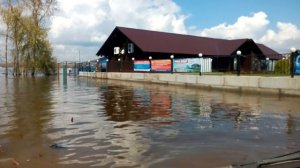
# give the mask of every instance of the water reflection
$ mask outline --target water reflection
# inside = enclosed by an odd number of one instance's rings
[[[112,121],[129,121],[127,120],[133,121],[146,120],[150,118],[157,117],[169,117],[171,112],[171,96],[166,93],[162,93],[158,91],[153,91],[141,88],[133,89],[135,88],[129,89],[123,86],[110,86],[106,87],[100,87],[100,91],[104,96],[104,102],[105,110],[108,116],[110,116]]]
[[[9,86],[9,82],[8,78],[3,78],[3,80],[0,80],[0,86],[1,86],[6,89],[0,89],[0,100],[1,98],[0,105],[1,116],[0,119],[0,135],[5,133],[9,130],[11,129],[10,123],[14,120],[10,112],[11,112],[13,107],[12,105],[12,101],[11,97],[9,93],[10,91]]]
[[[271,112],[271,117],[274,117],[278,119],[287,119],[286,124],[288,132],[291,132],[291,128],[294,124],[293,119],[294,115],[298,116],[299,112],[294,101],[298,98],[284,98],[270,107],[270,103],[274,102],[278,98],[246,95],[240,95],[232,93],[213,92],[203,91],[204,90],[197,91],[185,88],[159,87],[154,88],[144,84],[140,84],[124,83],[123,86],[121,81],[118,85],[109,83],[109,86],[104,86],[100,85],[99,90],[103,96],[103,105],[109,120],[119,122],[148,120],[155,121],[155,119],[174,121],[175,122],[189,120],[201,122],[200,127],[207,128],[215,128],[224,126],[224,124],[236,129],[259,129],[256,125],[263,117],[268,118]],[[185,91],[185,95],[181,95],[181,90]],[[203,97],[203,94],[208,94],[210,97]],[[252,123],[254,127],[249,127]],[[198,96],[197,100],[194,96]],[[288,110],[288,114],[284,112]],[[276,123],[273,125],[277,125],[280,123]],[[175,88],[177,91],[173,92]],[[268,126],[274,128],[275,126]],[[267,124],[273,124],[271,122]]]
[[[25,162],[26,160],[37,159],[37,163],[42,163],[44,159],[41,157],[48,156],[48,160],[54,159],[56,158],[49,153],[44,151],[49,149],[44,144],[47,139],[45,139],[45,130],[46,124],[51,118],[50,110],[52,105],[51,100],[51,80],[47,78],[3,78],[6,86],[1,89],[1,127],[6,127],[7,129],[0,132],[0,143],[3,147],[5,151],[1,158],[18,158],[19,162]]]
[[[217,154],[222,151],[234,151],[242,148],[247,151],[254,146],[256,150],[262,153],[260,157],[267,153],[272,153],[270,149],[281,152],[299,149],[299,112],[295,104],[296,98],[278,98],[270,96],[255,96],[240,94],[216,92],[211,92],[200,90],[189,89],[181,87],[160,87],[149,85],[117,82],[119,84],[111,83],[111,88],[99,89],[105,96],[105,106],[111,107],[105,110],[112,121],[138,121],[145,120],[142,125],[148,128],[144,131],[146,137],[151,137],[151,143],[164,143],[163,151],[152,151],[161,148],[155,144],[150,146],[143,155],[148,156],[143,161],[155,166],[165,167],[164,163],[160,166],[160,162],[165,163],[174,162],[175,159],[185,161],[179,158],[186,158],[181,154],[170,159],[169,155],[173,152],[165,152],[171,149],[177,153],[181,153],[183,149],[190,152],[194,153],[195,149],[207,151],[208,150],[218,150]],[[240,160],[251,160],[260,156],[248,156],[244,154]],[[282,137],[286,133],[290,134],[292,131],[296,132],[292,136],[288,136],[288,139],[282,138],[277,138],[274,142],[274,137]],[[290,144],[287,146],[282,146],[282,142]],[[128,127],[126,124],[119,128]],[[231,146],[236,143],[238,146]],[[232,161],[238,158],[231,158]],[[292,138],[293,143],[289,143]],[[102,82],[99,87],[102,88]],[[166,140],[169,144],[165,144]],[[226,158],[222,161],[226,162]]]
[[[0,168],[2,158],[15,158],[26,167],[126,167],[214,167],[228,165],[232,163],[242,163],[296,150],[300,148],[300,112],[297,107],[300,98],[294,98],[270,96],[258,96],[217,91],[208,91],[199,89],[173,86],[106,80],[96,80],[88,78],[78,78],[70,77],[66,83],[62,80],[38,78],[34,79],[10,79],[0,81],[5,88],[0,89],[1,100],[0,105]],[[65,148],[56,150],[48,147],[53,144],[58,144]],[[2,148],[5,152],[1,153]]]

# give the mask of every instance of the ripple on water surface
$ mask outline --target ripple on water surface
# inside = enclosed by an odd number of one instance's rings
[[[0,80],[1,87],[0,92],[0,158],[9,158],[13,158],[26,167],[110,167],[211,167],[224,166],[234,163],[243,163],[270,157],[300,149],[300,114],[298,108],[299,98],[293,98],[274,96],[257,96],[227,92],[211,91],[174,86],[158,85],[116,81],[69,77],[65,82],[56,78],[29,78]],[[2,163],[0,159],[0,168]]]

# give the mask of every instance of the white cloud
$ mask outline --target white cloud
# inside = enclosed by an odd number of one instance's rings
[[[80,0],[59,0],[60,11],[52,20],[52,24],[49,36],[54,45],[55,54],[59,59],[60,61],[69,60],[67,61],[76,60],[77,56],[74,58],[78,50],[81,50],[81,60],[96,59],[95,54],[111,32],[115,26],[120,26],[145,29],[181,33],[186,33],[185,23],[186,16],[182,14],[180,8],[171,0],[145,0],[141,1],[131,0]],[[64,49],[55,47],[63,45]]]
[[[291,23],[288,23],[278,22],[276,28],[277,26],[277,31],[271,30],[272,29],[267,30],[264,36],[259,39],[260,42],[265,44],[269,44],[270,47],[276,48],[282,51],[287,51],[288,48],[293,47],[300,48],[300,29],[295,25]],[[294,46],[297,45],[299,46]]]
[[[210,37],[222,38],[227,39],[250,38],[257,42],[262,43],[274,49],[279,52],[288,52],[288,48],[293,47],[300,48],[300,29],[295,25],[291,23],[277,22],[276,30],[271,30],[273,29],[268,28],[270,21],[268,18],[266,13],[262,12],[258,12],[248,16],[243,16],[239,17],[235,23],[231,24],[223,23],[216,26],[199,31],[198,35]]]
[[[96,59],[95,54],[114,28],[116,26],[120,26],[169,32],[194,34],[204,36],[229,39],[244,38],[251,38],[258,42],[263,43],[280,52],[285,52],[292,46],[300,49],[300,28],[291,23],[282,22],[278,22],[275,28],[270,29],[270,21],[266,13],[262,11],[245,16],[240,16],[235,23],[222,23],[213,27],[200,30],[195,26],[186,26],[186,19],[190,16],[182,13],[181,8],[171,0],[79,0],[58,0],[60,10],[55,15],[52,19],[52,24],[50,28],[49,36],[54,48],[54,55],[61,61],[70,61],[79,60],[79,49],[80,51],[80,58],[82,61],[90,59]],[[0,24],[0,28],[3,30],[3,24]]]
[[[243,16],[239,17],[235,23],[231,24],[223,23],[214,27],[205,29],[199,34],[203,36],[231,39],[242,38],[252,38],[256,39],[260,37],[264,33],[267,28],[267,27],[270,22],[267,18],[267,15],[263,12],[259,12],[257,13],[256,13],[251,16]]]

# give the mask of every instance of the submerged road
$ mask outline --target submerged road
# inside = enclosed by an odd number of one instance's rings
[[[77,168],[94,166],[101,167],[214,167],[245,163],[295,151],[300,149],[300,112],[299,107],[300,98],[275,95],[257,95],[242,93],[234,93],[176,86],[129,82],[112,80],[69,77],[65,82],[62,78],[21,78],[17,79],[0,76],[0,167],[28,167],[33,168],[46,167],[72,167]]]

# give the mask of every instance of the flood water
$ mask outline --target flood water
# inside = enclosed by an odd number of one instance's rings
[[[2,74],[0,81],[0,167],[44,168],[59,167],[57,168],[116,167],[217,167],[233,164],[240,164],[268,158],[300,150],[300,99],[295,97],[282,97],[275,95],[253,95],[195,88],[119,81],[113,80],[96,80],[88,78],[70,77],[65,81],[56,77],[48,78],[39,77],[35,78],[5,78]]]

